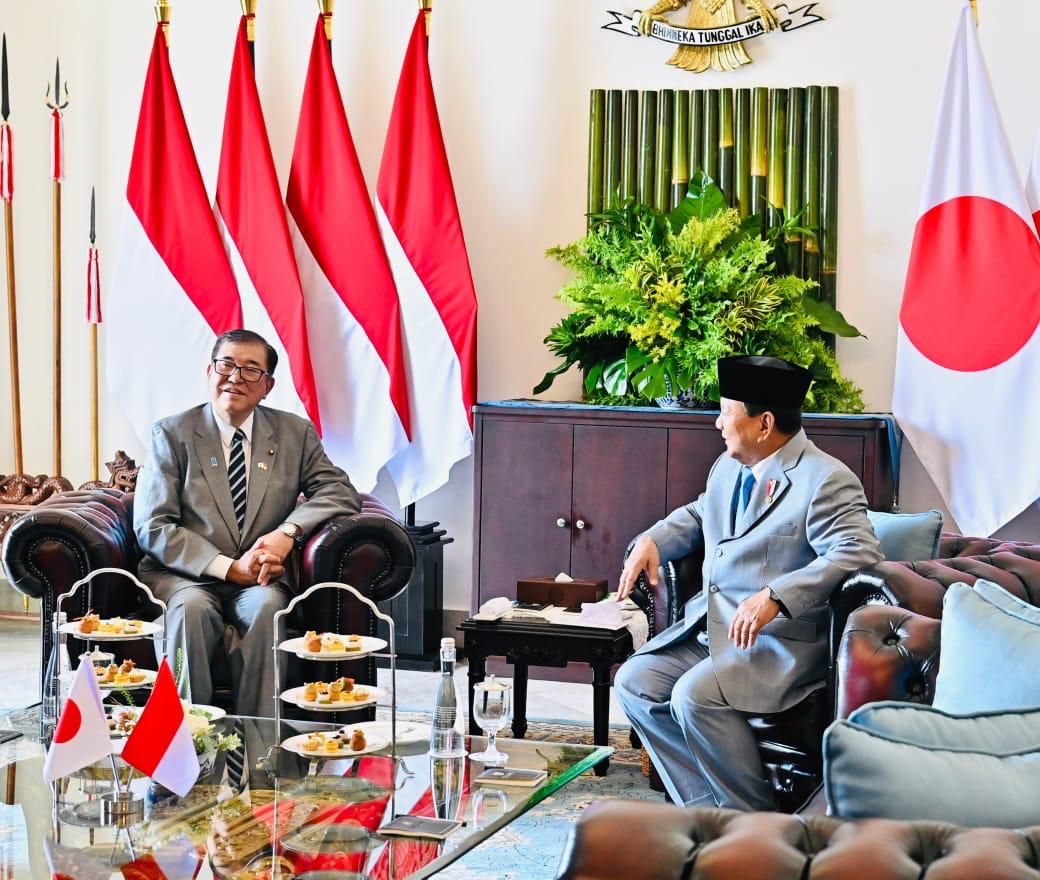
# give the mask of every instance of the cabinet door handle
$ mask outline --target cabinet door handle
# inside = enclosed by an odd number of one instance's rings
[[[579,530],[584,530],[587,525],[583,519],[578,519],[575,523],[575,528]]]
[[[559,517],[556,521],[556,526],[560,528],[567,528],[569,524],[567,519],[563,517]]]

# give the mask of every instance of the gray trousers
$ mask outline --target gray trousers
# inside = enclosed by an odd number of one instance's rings
[[[744,713],[730,707],[721,693],[708,652],[692,632],[689,638],[654,652],[634,655],[622,664],[615,678],[615,690],[628,717],[657,768],[670,796],[676,803],[690,805],[703,802],[709,790],[717,805],[746,811],[776,809],[771,785],[766,781],[755,737]]]
[[[223,643],[231,670],[236,715],[273,717],[274,661],[272,647],[274,614],[287,606],[291,598],[289,588],[282,584],[244,587],[228,583],[211,583],[181,589],[172,596],[167,605],[168,655],[173,666],[179,649],[183,651],[187,670],[186,680],[180,683],[181,697],[206,705],[212,702],[211,660],[216,647]]]

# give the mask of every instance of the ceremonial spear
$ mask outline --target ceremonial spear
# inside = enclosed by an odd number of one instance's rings
[[[90,214],[90,244],[87,268],[87,288],[86,319],[90,325],[91,335],[91,426],[92,452],[92,480],[97,481],[99,477],[99,382],[98,359],[98,326],[102,320],[99,263],[96,244],[95,207],[95,191],[92,186]]]
[[[4,205],[8,307],[9,351],[11,379],[11,399],[13,419],[15,466],[14,472],[20,474],[23,470],[18,346],[17,337],[16,300],[13,228],[13,146],[12,133],[9,121],[10,110],[6,35],[4,33],[0,61],[0,157],[0,198]]]
[[[61,475],[61,323],[61,188],[64,171],[64,159],[62,121],[62,112],[69,104],[67,82],[64,86],[64,101],[62,101],[62,85],[60,77],[60,60],[56,60],[53,103],[50,99],[52,89],[48,83],[46,105],[51,111],[51,170],[53,198],[53,359],[54,408],[53,419],[54,451],[54,475]]]

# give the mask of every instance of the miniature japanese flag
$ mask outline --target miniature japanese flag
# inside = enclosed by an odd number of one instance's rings
[[[55,730],[43,769],[44,780],[49,783],[94,763],[110,755],[112,751],[112,744],[93,665],[89,660],[80,662],[71,689]]]

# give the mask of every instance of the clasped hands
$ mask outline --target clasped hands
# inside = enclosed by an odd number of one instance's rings
[[[768,586],[741,602],[737,607],[729,627],[728,638],[739,648],[746,649],[753,646],[761,629],[780,614],[780,604],[771,598]],[[657,586],[660,555],[656,543],[647,536],[642,536],[635,543],[625,563],[620,579],[617,601],[623,601],[632,591],[640,574],[645,573],[651,585]]]
[[[285,571],[284,562],[294,548],[294,540],[279,530],[275,530],[258,538],[254,545],[240,557],[234,560],[227,574],[227,580],[238,585],[249,586],[256,584],[266,586]]]

